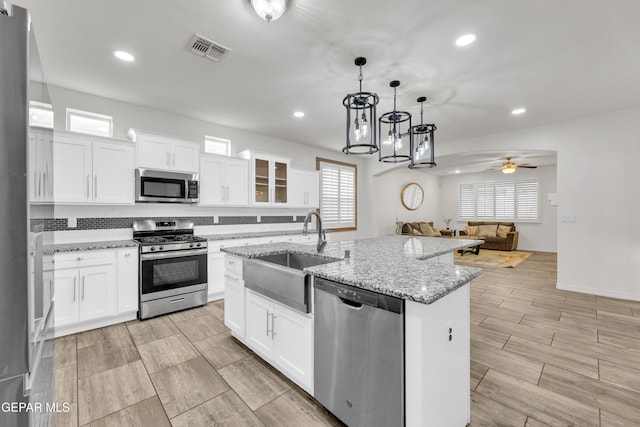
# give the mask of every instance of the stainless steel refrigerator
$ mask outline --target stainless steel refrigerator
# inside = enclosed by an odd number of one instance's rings
[[[32,24],[25,9],[14,6],[5,10],[6,3],[0,2],[0,426],[42,426],[51,425],[56,408],[53,404],[54,358],[53,335],[53,280],[45,280],[43,271],[44,247],[51,243],[50,236],[43,228],[47,218],[52,218],[53,206],[30,203],[29,186],[37,183],[29,165],[30,150],[36,149],[29,143],[29,101],[50,102],[42,74]]]

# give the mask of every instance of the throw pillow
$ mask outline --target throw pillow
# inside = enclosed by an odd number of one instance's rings
[[[504,238],[506,238],[508,233],[511,231],[511,226],[505,225],[499,225],[497,229],[497,237]]]
[[[440,230],[436,229],[435,227],[431,226],[431,228],[432,228],[434,232],[434,236],[438,237],[442,237],[442,232],[441,234]]]
[[[466,230],[467,235],[472,236],[477,236],[478,234],[478,226],[468,226],[467,225]]]
[[[433,228],[427,223],[425,222],[421,222],[420,224],[420,228],[423,235],[428,236],[433,236],[434,234]]]
[[[478,228],[478,237],[482,238],[483,237],[496,237],[497,235],[497,224],[492,225],[488,224],[483,224],[485,225],[479,225]]]
[[[419,231],[415,229],[412,229],[412,234],[415,235],[421,235],[423,234]]]

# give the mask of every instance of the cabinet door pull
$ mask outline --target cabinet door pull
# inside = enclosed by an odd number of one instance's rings
[[[87,199],[89,199],[90,195],[89,190],[90,192],[90,177],[88,174],[86,177],[86,187]]]
[[[81,291],[81,300],[84,301],[85,293],[85,276],[82,276]]]
[[[166,152],[166,162],[167,166],[170,166],[170,153],[168,152]]]
[[[127,258],[129,258],[131,255],[131,253],[126,253],[123,255]]]
[[[76,277],[74,277],[73,282],[73,302],[77,301],[76,300]]]
[[[275,319],[277,316],[276,317],[274,313],[271,314],[272,320],[271,331],[272,335],[272,339],[274,338],[276,334],[275,331]]]
[[[96,174],[94,177],[94,199],[97,199],[98,195],[98,177]]]
[[[266,311],[266,335],[269,336],[269,331],[270,333],[269,326],[269,315],[270,315],[268,311]]]

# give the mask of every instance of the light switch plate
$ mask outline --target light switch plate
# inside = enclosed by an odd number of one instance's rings
[[[563,223],[576,223],[577,221],[576,215],[561,215],[560,218],[560,222]]]

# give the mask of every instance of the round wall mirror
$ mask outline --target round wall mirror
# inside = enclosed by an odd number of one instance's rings
[[[424,192],[422,187],[417,183],[408,183],[403,189],[401,195],[401,200],[404,207],[409,210],[415,210],[419,208],[422,204],[424,199]]]

